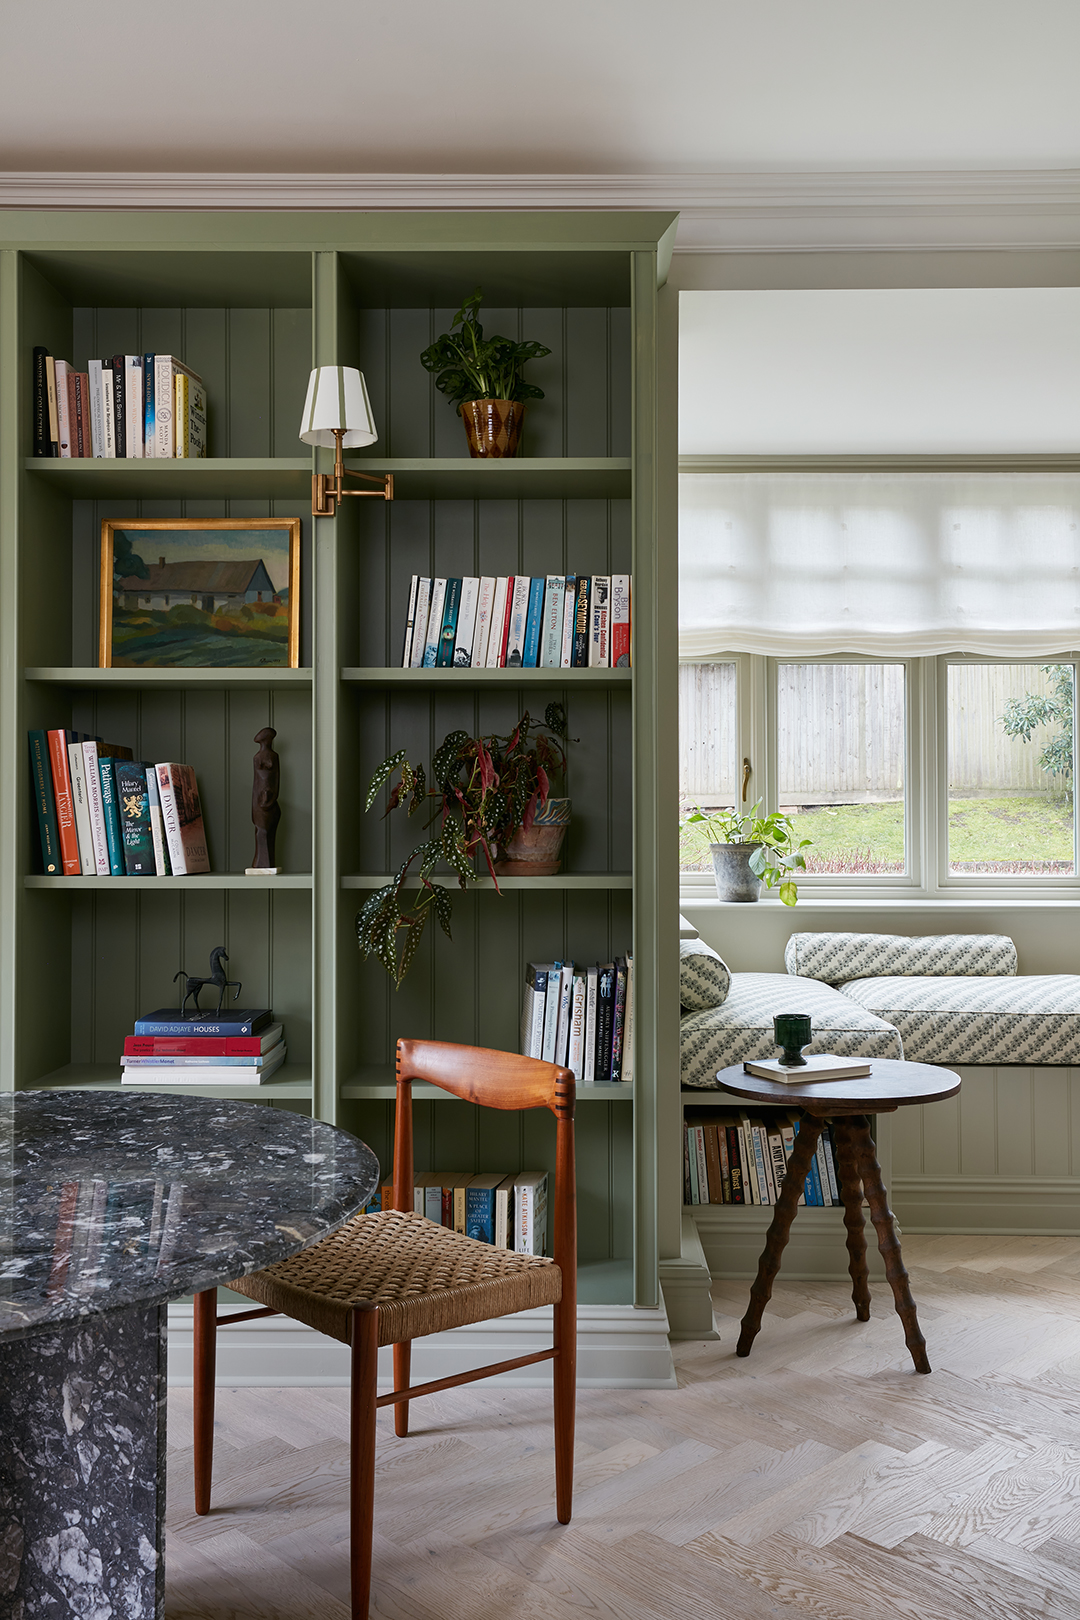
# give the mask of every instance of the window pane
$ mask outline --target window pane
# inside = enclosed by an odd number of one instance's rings
[[[905,739],[905,666],[893,664],[784,664],[777,666],[777,723],[779,808],[797,818],[797,835],[812,839],[812,848],[805,852],[808,872],[866,875],[903,873],[906,869],[904,818]]]
[[[680,717],[680,815],[693,808],[730,808],[735,804],[737,772],[737,667],[735,663],[681,664],[679,673]],[[683,871],[712,871],[707,838],[687,828],[680,839],[680,866]]]
[[[947,687],[948,807],[949,867],[952,873],[1020,876],[1074,874],[1073,739],[1073,665],[1012,665],[949,665]]]

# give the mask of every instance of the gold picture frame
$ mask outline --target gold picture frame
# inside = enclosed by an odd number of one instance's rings
[[[301,519],[295,518],[257,519],[103,519],[101,527],[99,620],[99,668],[299,668]],[[129,573],[117,573],[118,564],[133,563]]]

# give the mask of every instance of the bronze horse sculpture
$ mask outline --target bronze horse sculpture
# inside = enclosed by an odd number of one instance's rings
[[[188,976],[182,967],[174,977],[174,983],[181,978],[185,979],[186,987],[180,1011],[185,1014],[188,999],[193,997],[193,1010],[197,1013],[202,1011],[199,1002],[200,990],[207,985],[217,987],[219,992],[216,1012],[220,1014],[227,988],[235,986],[234,1001],[238,999],[242,988],[242,981],[229,981],[223,964],[229,960],[225,947],[217,947],[212,950],[210,957],[211,974],[207,977]]]

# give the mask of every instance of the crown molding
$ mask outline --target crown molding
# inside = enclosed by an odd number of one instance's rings
[[[732,253],[930,250],[1055,250],[1080,248],[1080,169],[1047,170],[842,172],[735,174],[448,174],[0,172],[0,209],[319,210],[680,210],[677,253]]]

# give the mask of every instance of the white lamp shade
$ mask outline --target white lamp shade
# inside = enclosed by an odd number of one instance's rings
[[[334,429],[344,429],[343,448],[354,449],[374,443],[378,437],[363,374],[356,368],[337,366],[321,366],[311,371],[299,438],[306,444],[334,448]]]

